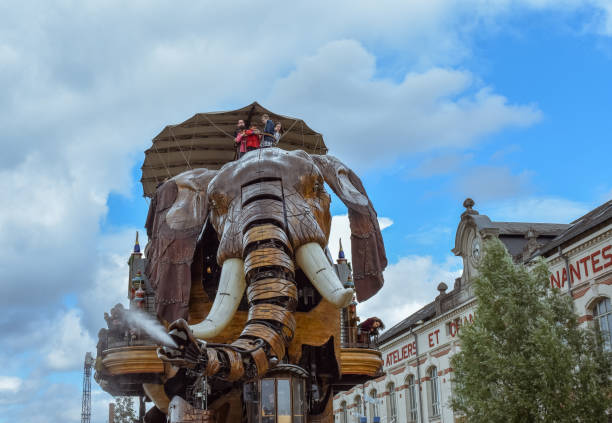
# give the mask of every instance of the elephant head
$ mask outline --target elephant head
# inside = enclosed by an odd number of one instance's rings
[[[296,324],[293,316],[298,300],[297,272],[301,271],[322,297],[340,309],[351,301],[354,292],[341,284],[325,251],[330,231],[330,197],[324,186],[325,181],[348,208],[351,232],[353,271],[357,299],[362,301],[370,297],[383,286],[382,272],[387,263],[376,214],[359,178],[339,160],[330,156],[310,155],[300,150],[292,151],[267,148],[249,152],[239,160],[226,164],[219,170],[196,169],[176,176],[159,187],[150,207],[146,225],[149,237],[147,274],[155,290],[158,316],[168,322],[188,318],[191,281],[207,271],[193,261],[201,245],[216,245],[216,263],[220,268],[217,292],[208,316],[201,322],[190,327],[194,337],[207,340],[221,333],[237,310],[246,289],[248,304],[248,319],[240,336],[229,346],[208,347],[204,352],[206,374],[232,381],[264,374],[272,363],[282,359],[293,338]]]

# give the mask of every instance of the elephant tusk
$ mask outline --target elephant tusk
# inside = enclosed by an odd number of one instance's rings
[[[231,258],[224,261],[222,267],[218,291],[208,316],[199,324],[191,326],[194,336],[200,339],[209,339],[221,333],[229,323],[233,317],[242,299],[246,286],[244,272],[244,260],[237,258]]]
[[[157,408],[161,411],[166,414],[168,413],[168,407],[170,403],[170,399],[165,392],[163,384],[144,383],[142,386],[145,393],[153,402]]]
[[[346,307],[351,301],[354,293],[353,289],[344,288],[333,268],[320,245],[314,242],[310,242],[299,247],[296,251],[296,262],[314,286],[325,299],[340,308]]]

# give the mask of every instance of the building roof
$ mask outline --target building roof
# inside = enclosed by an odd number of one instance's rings
[[[473,214],[469,215],[476,225],[477,229],[496,229],[500,235],[519,235],[523,236],[530,230],[535,231],[538,235],[547,236],[556,236],[570,226],[569,224],[542,223],[530,222],[503,222],[491,221],[487,215]]]
[[[153,140],[152,147],[145,151],[145,159],[143,164],[141,181],[145,196],[151,197],[160,183],[185,171],[198,168],[218,169],[227,162],[234,160],[235,154],[234,137],[237,121],[241,119],[261,126],[261,116],[266,112],[274,122],[281,122],[284,132],[277,147],[287,150],[300,149],[312,154],[327,154],[327,148],[321,134],[311,129],[303,120],[285,116],[271,112],[256,102],[237,110],[221,112],[199,113],[179,124],[166,126]]]
[[[382,344],[391,339],[407,331],[414,326],[420,321],[425,321],[430,319],[435,316],[436,312],[435,301],[426,305],[422,308],[395,325],[380,335],[378,339],[378,345]]]
[[[493,225],[499,229],[499,235],[519,235],[523,236],[530,230],[535,231],[538,235],[547,236],[555,236],[570,226],[566,224],[538,223],[524,222],[492,222]]]
[[[610,200],[574,221],[561,233],[553,239],[538,251],[537,250],[536,255],[543,255],[567,242],[602,223],[612,219],[612,200]]]
[[[468,239],[469,228],[475,226],[476,230],[482,233],[498,237],[506,247],[511,255],[517,260],[521,259],[526,255],[530,255],[535,249],[548,243],[554,238],[571,226],[567,224],[541,223],[535,222],[502,222],[492,221],[488,216],[480,214],[472,208],[474,204],[473,200],[467,198],[464,203],[466,210],[462,215],[455,237],[455,246],[452,251],[457,255],[465,255],[470,252],[466,251]]]

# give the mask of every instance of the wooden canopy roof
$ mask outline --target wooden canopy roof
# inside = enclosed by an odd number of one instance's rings
[[[237,110],[222,112],[200,113],[177,125],[168,125],[154,138],[151,148],[145,151],[145,159],[143,164],[141,181],[145,196],[151,197],[160,183],[187,170],[198,168],[218,169],[226,163],[233,160],[235,156],[234,137],[237,121],[241,119],[256,125],[261,129],[261,116],[266,112],[274,122],[280,121],[284,132],[277,147],[287,150],[300,149],[312,154],[326,154],[328,150],[321,134],[314,131],[302,120],[277,114],[266,109],[256,102]]]

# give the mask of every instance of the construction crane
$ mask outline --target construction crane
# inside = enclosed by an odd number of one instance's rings
[[[83,383],[82,406],[81,423],[91,423],[91,370],[95,362],[94,358],[90,352],[87,352],[85,356],[84,362]]]

